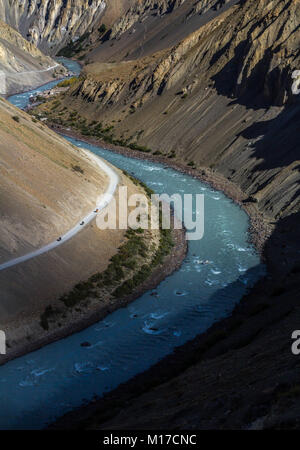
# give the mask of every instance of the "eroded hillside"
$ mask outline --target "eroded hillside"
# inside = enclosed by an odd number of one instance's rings
[[[7,95],[28,89],[37,86],[64,74],[65,70],[62,66],[58,64],[52,59],[44,55],[31,43],[26,40],[15,30],[0,20],[0,94]]]
[[[238,0],[187,0],[162,0],[158,1],[148,0],[144,2],[135,0],[127,10],[113,21],[111,28],[107,29],[106,33],[99,38],[98,34],[93,33],[87,47],[80,55],[85,61],[94,62],[116,62],[116,61],[137,59],[169,47],[178,43],[191,33],[210,21],[235,4]],[[102,20],[110,24],[106,13]]]
[[[16,29],[27,39],[46,53],[55,54],[69,39],[77,39],[96,23],[103,12],[105,8],[106,4],[103,0],[68,0],[66,1],[58,0],[27,1],[19,2],[19,0],[0,0],[0,18],[7,23]]]
[[[298,1],[264,0],[259,2],[248,0],[231,7],[173,47],[138,60],[115,63],[92,63],[85,68],[83,79],[73,87],[63,101],[70,109],[79,111],[87,118],[92,117],[107,126],[113,126],[112,138],[127,145],[136,143],[191,165],[208,167],[222,174],[239,185],[246,194],[258,203],[259,208],[275,219],[299,210],[299,160],[297,124],[299,120],[299,99],[291,91],[293,71],[300,67],[299,55],[300,41],[299,29],[300,17],[300,5]]]
[[[87,213],[95,206],[97,197],[105,190],[108,182],[107,176],[101,173],[99,169],[78,149],[69,144],[57,135],[49,131],[47,127],[41,123],[33,122],[30,117],[2,100],[0,104],[0,133],[1,211],[0,220],[1,226],[0,249],[0,261],[4,262],[55,240],[60,234],[73,226]]]
[[[195,2],[191,0],[148,0],[144,2],[137,0],[69,0],[65,1],[49,0],[35,1],[0,0],[0,19],[18,31],[30,42],[47,54],[55,55],[63,49],[69,50],[76,46],[76,54],[81,58],[102,59],[102,53],[114,55],[114,59],[119,59],[124,49],[134,58],[174,44],[201,25],[217,15],[219,10],[224,8],[227,4],[234,4],[238,0],[199,0]],[[114,43],[119,43],[113,49]],[[103,45],[99,48],[101,41]]]

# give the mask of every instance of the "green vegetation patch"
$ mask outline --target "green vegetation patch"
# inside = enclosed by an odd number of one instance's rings
[[[84,49],[83,46],[83,42],[89,37],[90,33],[87,32],[84,34],[76,41],[75,42],[71,41],[62,49],[58,52],[57,56],[61,56],[69,58],[79,53]]]
[[[57,84],[57,87],[69,87],[76,83],[79,79],[78,77],[73,77],[66,79]]]
[[[107,28],[105,24],[100,24],[102,25],[98,28],[98,32],[101,34],[105,33],[107,30]]]
[[[84,136],[97,138],[106,143],[128,148],[145,153],[152,153],[151,149],[143,145],[141,145],[137,142],[132,142],[133,136],[127,139],[117,138],[114,135],[114,125],[103,125],[101,122],[94,120],[92,122],[88,123],[86,118],[81,118],[77,111],[72,111],[67,114],[66,106],[60,111],[53,111],[57,108],[57,104],[49,103],[48,104],[48,110],[43,109],[43,114],[47,115],[50,120],[54,123],[60,125],[73,128]],[[176,157],[175,152],[171,151],[170,156],[171,158]],[[140,130],[138,133],[137,139],[141,136],[144,130]],[[37,115],[38,109],[30,113]],[[62,81],[62,83],[68,82],[73,79]],[[75,80],[70,83],[74,83],[79,79],[75,78]],[[63,112],[64,110],[66,113],[64,116]],[[162,154],[160,152],[155,154]]]

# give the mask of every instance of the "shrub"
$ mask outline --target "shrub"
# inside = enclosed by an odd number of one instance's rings
[[[256,203],[258,202],[257,198],[253,197],[254,196],[249,196],[247,199],[243,200],[243,202],[244,204],[249,203]]]
[[[93,293],[92,290],[92,284],[90,280],[86,282],[78,283],[73,289],[71,292],[61,297],[60,300],[68,307],[73,307]]]
[[[103,34],[104,33],[107,31],[107,28],[105,24],[101,24],[101,25],[98,29],[99,33]]]
[[[76,172],[78,172],[82,174],[84,174],[84,170],[78,165],[72,165],[72,170]]]
[[[20,118],[19,117],[15,115],[16,116],[12,116],[12,119],[17,122],[20,122]]]
[[[125,267],[132,270],[135,269],[135,268],[137,264],[135,260],[131,259],[129,260],[128,260],[123,263],[124,267]]]
[[[49,325],[48,320],[55,312],[51,305],[50,305],[46,307],[44,313],[42,313],[40,317],[41,317],[40,324],[41,326],[44,330],[48,330],[49,329]]]

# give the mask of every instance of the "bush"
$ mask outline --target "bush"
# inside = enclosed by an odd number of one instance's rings
[[[125,267],[131,270],[135,269],[135,268],[137,264],[135,260],[131,259],[129,260],[128,260],[123,263],[124,267]]]
[[[15,115],[16,116],[12,116],[12,119],[17,122],[20,122],[20,118],[19,117]]]
[[[243,202],[244,204],[249,203],[256,203],[258,202],[257,198],[253,197],[254,196],[249,196],[247,199],[243,200]]]
[[[74,56],[75,54],[80,52],[83,50],[82,46],[82,42],[89,37],[89,33],[88,32],[84,34],[75,42],[71,41],[62,49],[58,52],[57,56],[61,56],[70,57]]]
[[[55,312],[51,305],[50,305],[48,306],[47,306],[44,312],[44,313],[41,314],[41,318],[40,323],[41,327],[45,330],[47,330],[49,329],[49,325],[48,320]]]
[[[68,307],[73,307],[77,304],[79,303],[93,293],[92,288],[93,286],[90,280],[86,282],[78,283],[73,289],[71,292],[63,296],[62,296],[60,300]]]
[[[103,34],[104,33],[107,31],[107,28],[105,24],[101,24],[101,25],[98,29],[99,33]]]
[[[78,165],[72,165],[72,170],[76,172],[78,172],[82,174],[84,174],[84,170]]]

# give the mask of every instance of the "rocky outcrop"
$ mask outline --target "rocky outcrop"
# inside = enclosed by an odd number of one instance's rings
[[[147,0],[145,1],[136,1],[134,5],[130,7],[124,15],[113,25],[110,38],[118,38],[125,32],[134,26],[138,22],[143,22],[151,16],[156,17],[160,17],[173,12],[186,2],[189,11],[185,13],[186,21],[197,14],[203,14],[212,9],[216,11],[230,1],[228,0],[199,0],[191,2],[188,0]]]
[[[26,0],[21,2],[18,0],[0,0],[0,19],[1,19],[16,29],[28,40],[33,43],[45,53],[50,54],[54,54],[71,40],[75,41],[92,28],[99,20],[106,6],[105,0],[44,0],[40,1],[34,0],[30,1]]]
[[[45,56],[31,43],[27,41],[16,31],[0,20],[0,94],[6,95],[30,89],[51,80],[57,76],[62,76],[65,72],[64,68],[49,57]]]
[[[125,60],[139,59],[144,56],[175,45],[201,26],[213,19],[229,7],[238,2],[238,0],[193,0],[148,0],[143,2],[138,0],[110,0],[101,19],[101,27],[94,27],[88,38],[85,34],[77,44],[68,46],[67,51],[72,51],[71,55],[76,56],[85,62],[113,62]]]
[[[134,5],[128,10],[124,16],[120,18],[120,20],[116,22],[112,28],[110,38],[118,37],[134,25],[136,22],[146,20],[144,19],[150,15],[159,16],[170,13],[173,11],[185,2],[185,0],[148,0],[144,1],[136,1]]]
[[[187,15],[187,19],[191,17],[195,14],[202,14],[206,12],[211,9],[217,10],[221,8],[227,3],[230,1],[228,0],[197,0],[193,5],[191,9]]]
[[[75,108],[86,109],[84,114],[111,124],[114,120],[116,137],[141,144],[168,155],[171,151],[180,160],[194,163],[199,166],[207,166],[234,181],[273,219],[295,212],[299,207],[299,179],[296,124],[299,119],[299,98],[292,93],[293,72],[300,67],[299,49],[300,43],[298,30],[300,21],[300,3],[295,0],[262,0],[259,4],[252,0],[247,0],[229,9],[170,49],[142,59],[119,64],[94,64],[87,66],[84,80],[70,92],[67,101]]]
[[[291,92],[292,72],[299,67],[299,36],[296,31],[299,24],[300,6],[298,2],[290,0],[288,5],[279,0],[273,1],[266,0],[260,3],[260,8],[254,8],[254,2],[246,1],[244,5],[234,8],[195,32],[169,51],[166,57],[157,57],[158,62],[154,70],[148,71],[150,78],[158,81],[150,87],[154,94],[162,94],[162,89],[168,89],[189,73],[193,83],[193,89],[202,82],[206,82],[210,79],[215,79],[216,83],[224,85],[223,89],[224,93],[229,95],[240,96],[254,88],[259,92],[263,91],[263,95],[270,105],[283,105]],[[195,73],[200,64],[202,73],[197,78]],[[133,87],[132,79],[128,86]]]

